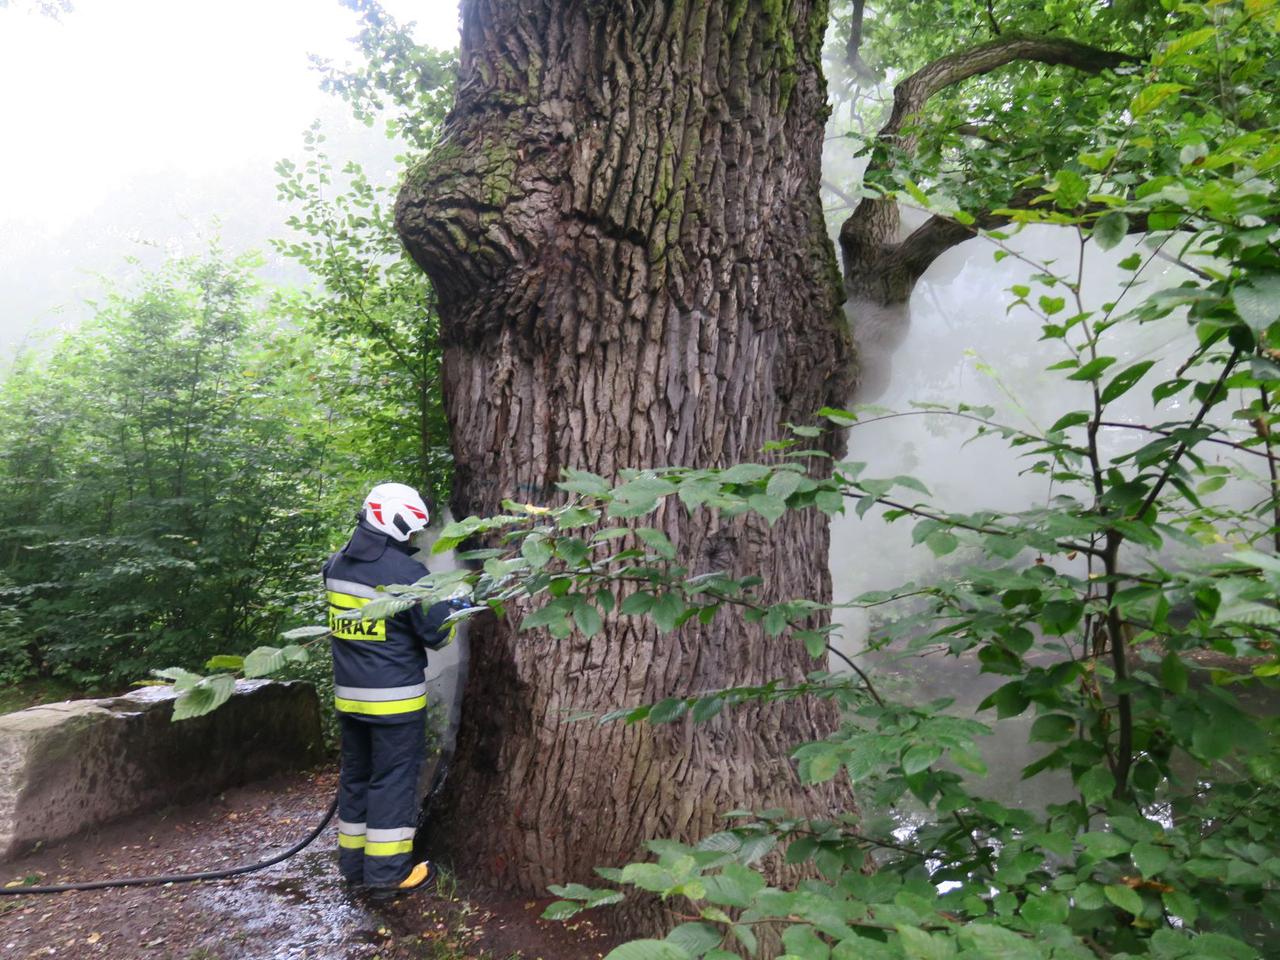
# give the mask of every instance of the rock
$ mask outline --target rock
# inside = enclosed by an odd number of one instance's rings
[[[230,701],[209,715],[177,722],[170,720],[175,695],[171,687],[147,687],[116,698],[72,701],[43,705],[0,716],[0,861],[23,853],[39,842],[52,842],[120,817],[206,797],[227,788],[282,771],[314,765],[323,758],[319,708],[314,689],[308,684],[240,680]]]

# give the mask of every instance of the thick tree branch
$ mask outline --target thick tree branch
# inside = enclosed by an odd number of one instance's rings
[[[1016,62],[1034,62],[1095,73],[1136,61],[1132,55],[1097,48],[1064,38],[1008,34],[937,59],[896,84],[891,115],[878,133],[879,144],[871,165],[887,163],[894,153],[915,154],[918,136],[907,124],[941,90]],[[973,232],[947,219],[930,220],[899,245],[895,240],[900,224],[896,202],[889,197],[864,198],[842,226],[840,238],[850,290],[888,303],[908,295],[916,277],[942,252],[969,237]],[[867,277],[888,270],[902,273],[901,277],[878,277],[868,286]],[[1000,221],[980,222],[974,226],[993,226]]]
[[[933,261],[952,247],[976,236],[980,230],[995,229],[1010,222],[1007,217],[988,212],[979,212],[972,225],[964,225],[950,217],[938,215],[932,217],[917,228],[900,243],[883,247],[882,255],[886,260],[886,268],[903,270],[914,281],[923,275]],[[1020,191],[1007,201],[1007,207],[1020,208],[1029,205],[1042,191],[1038,189]],[[1146,232],[1147,216],[1134,214],[1129,218],[1129,233]],[[1087,206],[1080,212],[1086,215],[1105,212],[1107,208],[1097,204]]]
[[[983,75],[1014,62],[1037,62],[1052,66],[1066,66],[1089,73],[1096,73],[1134,62],[1135,58],[1127,54],[1104,50],[1064,38],[1008,35],[937,59],[909,76],[895,87],[893,111],[878,135],[883,142],[897,137],[908,118],[921,110],[930,98],[942,90],[976,76]]]
[[[936,59],[893,87],[893,109],[877,135],[879,146],[871,164],[884,163],[894,151],[914,155],[917,136],[908,130],[908,123],[936,93],[974,77],[978,77],[1013,63],[1038,63],[1096,73],[1134,61],[1133,56],[1056,37],[1006,35]],[[841,227],[840,240],[847,272],[851,269],[882,270],[885,256],[890,255],[899,224],[896,202],[887,197],[867,197],[858,206]],[[945,249],[965,240],[970,235],[957,224],[949,225],[930,221],[905,242],[913,270],[927,265]],[[901,291],[901,282],[885,285],[893,297]]]

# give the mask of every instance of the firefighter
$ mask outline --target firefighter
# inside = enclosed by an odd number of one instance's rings
[[[344,619],[340,616],[381,596],[380,587],[415,583],[428,574],[427,567],[410,557],[410,535],[428,526],[428,509],[416,490],[404,484],[386,483],[374,487],[364,501],[351,540],[323,565],[334,671],[335,703],[341,730],[341,766],[339,790],[339,867],[345,881],[384,896],[426,887],[435,876],[430,862],[415,862],[412,854],[417,810],[417,785],[425,751],[426,649],[440,649],[452,639],[452,629],[444,623],[454,606],[448,602],[434,604],[425,612],[419,604],[385,619]]]

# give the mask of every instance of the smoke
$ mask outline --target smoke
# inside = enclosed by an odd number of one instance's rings
[[[347,105],[321,90],[307,57],[311,52],[344,64],[359,56],[348,40],[356,31],[356,15],[335,0],[281,0],[268,4],[231,0],[216,4],[188,4],[154,0],[80,0],[57,21],[0,6],[0,86],[6,91],[0,119],[0,257],[7,267],[0,276],[0,377],[19,348],[39,348],[46,334],[74,331],[92,312],[84,300],[100,297],[106,280],[122,280],[171,256],[200,253],[216,235],[228,251],[266,250],[268,239],[285,235],[286,205],[277,200],[275,160],[302,155],[302,133],[319,116],[335,160],[359,160],[373,176],[398,177],[398,145],[352,117]],[[397,18],[422,20],[422,40],[447,47],[457,44],[457,0],[383,0]],[[289,263],[270,259],[263,276],[272,283],[303,284],[308,278]]]

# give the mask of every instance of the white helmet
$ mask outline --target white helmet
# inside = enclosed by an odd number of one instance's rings
[[[376,486],[370,491],[363,504],[362,511],[365,521],[398,542],[406,541],[411,534],[425,528],[429,522],[429,514],[425,504],[416,490],[404,484],[396,483],[384,483]]]

